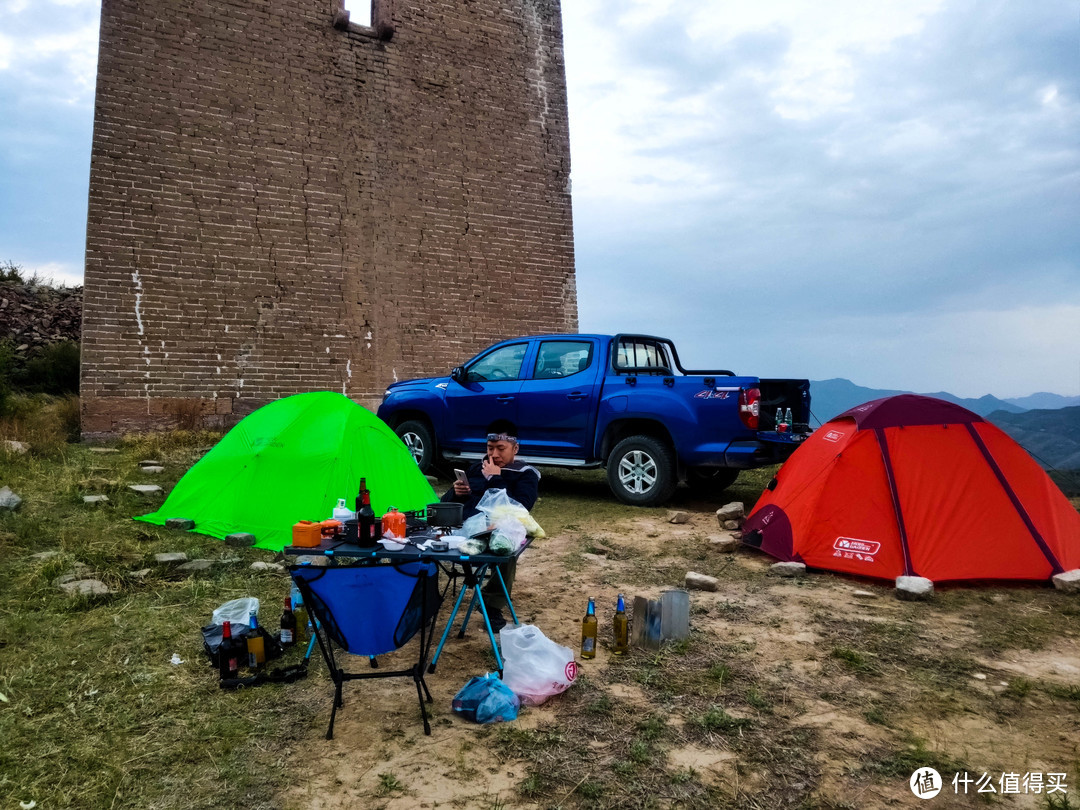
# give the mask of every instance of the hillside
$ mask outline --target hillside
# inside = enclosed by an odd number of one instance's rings
[[[886,389],[876,389],[863,387],[841,377],[827,380],[811,382],[811,405],[814,417],[822,423],[851,408],[869,401],[899,394],[916,392]],[[978,398],[961,398],[947,392],[937,392],[923,394],[958,404],[984,417],[997,411],[1019,413],[1025,409],[989,395]]]
[[[1061,470],[1080,470],[1080,405],[1057,409],[1047,409],[1026,411],[1018,414],[1001,411],[990,414],[988,418],[1004,430],[1033,455],[1041,464]]]

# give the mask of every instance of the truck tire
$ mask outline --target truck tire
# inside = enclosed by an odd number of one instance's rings
[[[615,446],[607,461],[607,477],[611,488],[618,499],[630,505],[647,506],[659,505],[671,497],[677,484],[673,454],[670,448],[663,442],[650,436],[639,435],[625,438]]]
[[[394,432],[403,442],[416,462],[421,471],[427,474],[435,474],[435,442],[430,428],[426,423],[416,420],[408,420],[395,427]]]
[[[687,470],[687,485],[696,493],[703,496],[718,495],[734,484],[738,477],[739,469],[716,467],[692,467]]]

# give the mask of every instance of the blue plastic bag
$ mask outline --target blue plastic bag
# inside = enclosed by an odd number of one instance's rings
[[[516,720],[520,704],[518,697],[494,674],[488,673],[484,676],[473,676],[454,697],[452,703],[453,711],[472,721],[484,724]]]

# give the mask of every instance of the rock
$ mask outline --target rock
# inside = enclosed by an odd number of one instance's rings
[[[806,571],[806,567],[804,563],[794,562],[779,562],[770,566],[770,571],[778,576],[787,577],[795,577],[804,575]]]
[[[737,539],[730,536],[714,537],[710,539],[710,545],[716,550],[722,553],[733,553],[737,549],[739,542]]]
[[[169,553],[161,553],[155,554],[154,560],[159,564],[172,564],[186,562],[188,559],[187,554],[183,552],[173,552]]]
[[[1080,569],[1074,569],[1053,576],[1052,580],[1054,587],[1066,593],[1073,593],[1080,592]]]
[[[129,485],[128,489],[144,494],[150,494],[162,492],[162,488],[158,485],[152,484],[136,484],[134,485]]]
[[[0,489],[0,509],[16,510],[22,502],[22,498],[16,495],[9,487],[5,486]]]
[[[114,592],[102,582],[96,579],[79,579],[63,583],[60,583],[58,587],[72,595],[85,595],[89,596],[106,595],[110,594]]]
[[[234,547],[250,547],[255,543],[256,539],[254,535],[249,533],[239,532],[227,535],[223,541],[228,545]]]
[[[213,561],[205,559],[196,559],[178,566],[178,570],[186,572],[198,572],[210,570],[213,565]]]
[[[714,577],[694,572],[687,572],[684,579],[684,585],[688,589],[716,592],[719,587],[719,580]]]
[[[269,563],[262,561],[257,561],[251,564],[250,569],[256,571],[267,571],[276,572],[283,571],[286,569],[283,565],[275,563]]]
[[[718,521],[722,524],[727,520],[737,520],[746,516],[743,502],[731,502],[719,508],[716,513]]]
[[[76,580],[80,580],[88,578],[92,571],[91,567],[81,562],[76,562],[70,570],[57,577],[53,582],[54,585],[61,586]]]
[[[165,522],[165,527],[169,529],[181,530],[185,531],[194,529],[196,524],[193,520],[182,518],[168,518]]]
[[[934,591],[933,581],[922,577],[906,576],[896,577],[896,587],[895,594],[898,599],[909,601],[926,600],[932,598]]]
[[[862,590],[856,590],[851,593],[854,597],[862,599],[874,599],[879,598],[877,594],[873,592]]]
[[[130,576],[134,579],[140,580],[145,579],[152,573],[152,569],[148,568],[144,568],[137,571],[131,572]]]
[[[29,451],[29,446],[22,442],[11,440],[5,440],[0,444],[7,452],[15,454],[24,454]]]
[[[690,516],[687,512],[679,511],[670,515],[668,522],[672,524],[687,524],[690,520]]]
[[[983,673],[973,673],[972,676],[973,678],[978,680],[983,681],[987,680],[987,675]]]
[[[82,497],[83,503],[91,504],[105,503],[109,501],[108,495],[87,495]]]
[[[149,465],[147,466],[141,466],[140,468],[142,472],[149,473],[158,474],[164,472],[165,467],[161,466]]]
[[[722,528],[728,531],[738,531],[741,527],[741,523],[737,520],[727,520],[722,523]]]

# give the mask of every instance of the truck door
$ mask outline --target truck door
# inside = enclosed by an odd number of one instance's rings
[[[521,440],[522,455],[543,457],[585,459],[590,455],[604,364],[595,339],[546,339],[539,343],[539,347],[522,384],[517,423]]]
[[[448,416],[445,445],[464,453],[483,455],[486,451],[487,426],[493,421],[500,418],[518,422],[518,394],[522,384],[521,371],[529,344],[525,342],[500,345],[470,362],[464,369],[464,376],[461,382],[451,381],[447,384],[445,400]]]

